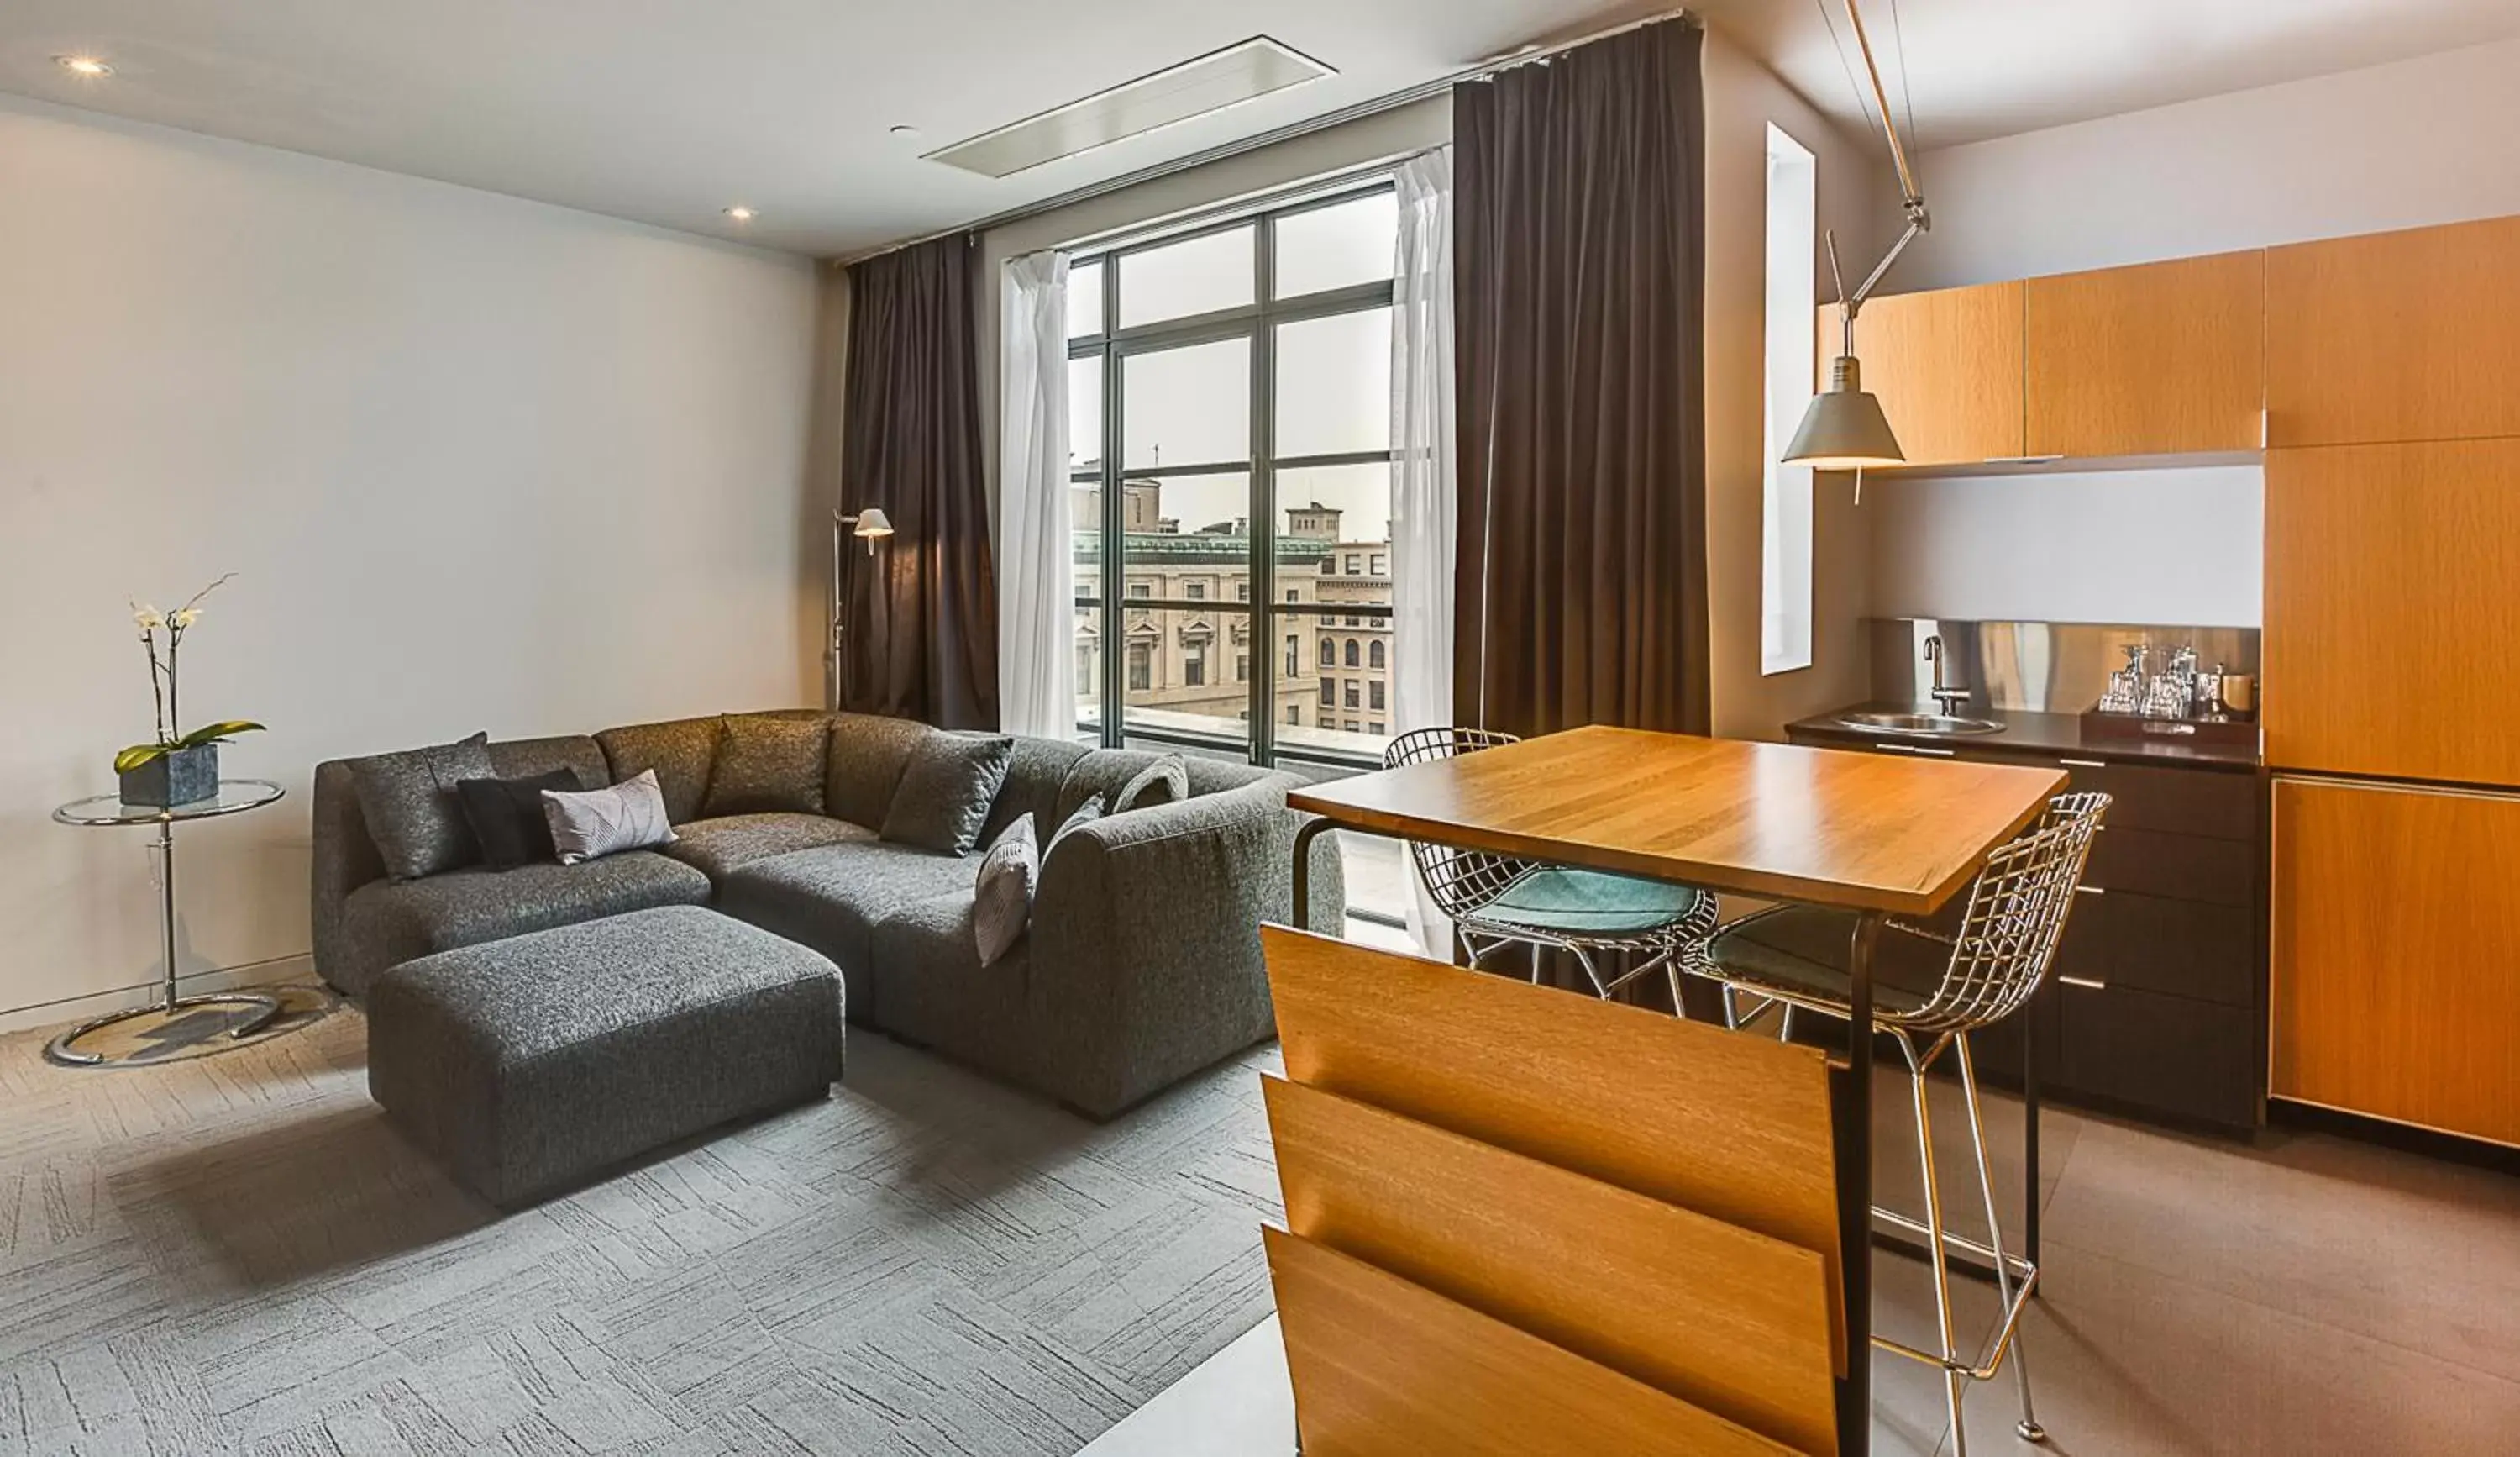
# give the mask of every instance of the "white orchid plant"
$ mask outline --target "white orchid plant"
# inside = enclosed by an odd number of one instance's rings
[[[179,651],[184,636],[202,616],[202,602],[233,576],[231,572],[212,582],[172,612],[161,613],[146,603],[132,602],[133,621],[148,656],[156,713],[156,742],[128,747],[114,756],[116,773],[128,773],[167,754],[230,740],[239,734],[264,730],[261,724],[244,720],[218,721],[187,732],[179,729]]]

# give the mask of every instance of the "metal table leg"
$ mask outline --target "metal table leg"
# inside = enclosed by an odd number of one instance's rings
[[[1309,917],[1310,908],[1309,856],[1313,842],[1322,834],[1333,828],[1329,820],[1316,816],[1307,818],[1299,828],[1294,841],[1292,875],[1292,924],[1296,930],[1310,930]]]
[[[222,1031],[230,1040],[248,1036],[268,1026],[283,1012],[283,1003],[272,995],[245,992],[205,993],[188,997],[178,994],[178,974],[174,844],[171,821],[160,821],[155,849],[159,859],[161,933],[164,980],[158,1004],[114,1013],[86,1022],[52,1038],[43,1052],[49,1061],[68,1066],[86,1067],[130,1060],[80,1051],[73,1045],[82,1037],[104,1027],[145,1017],[173,1018],[176,1014],[200,1007],[226,1006],[243,1009],[248,1013]]]
[[[1855,1457],[1868,1453],[1871,1420],[1869,1363],[1871,1346],[1872,990],[1872,956],[1883,917],[1868,911],[1858,916],[1850,946],[1850,1042],[1844,1138],[1839,1172],[1840,1239],[1847,1333],[1847,1376],[1839,1390],[1840,1451]]]
[[[2044,991],[2034,994],[2018,1015],[2023,1028],[2022,1074],[2024,1132],[2024,1255],[2034,1265],[2038,1264],[2040,1238],[2040,1101],[2038,1075],[2036,1027],[2039,998]],[[2031,1291],[2031,1298],[2043,1298],[2036,1285]]]

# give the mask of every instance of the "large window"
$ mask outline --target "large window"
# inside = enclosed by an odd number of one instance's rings
[[[1071,440],[1077,572],[1078,724],[1085,736],[1109,746],[1148,742],[1331,770],[1378,760],[1385,726],[1331,711],[1358,706],[1364,682],[1376,708],[1387,700],[1391,616],[1388,513],[1392,271],[1397,213],[1392,186],[1379,181],[1326,193],[1258,213],[1075,257],[1069,280]],[[1253,640],[1283,643],[1276,674],[1247,672]],[[1206,649],[1222,640],[1237,657],[1232,678],[1211,670]],[[1096,650],[1114,641],[1127,648],[1116,660]]]
[[[1813,572],[1813,472],[1809,467],[1784,465],[1779,460],[1812,398],[1815,373],[1813,318],[1816,269],[1816,160],[1810,152],[1773,123],[1767,131],[1766,400],[1762,601],[1762,667],[1769,674],[1807,668],[1812,664]]]

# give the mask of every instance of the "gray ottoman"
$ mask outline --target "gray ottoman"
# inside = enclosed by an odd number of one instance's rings
[[[518,1206],[563,1190],[599,1170],[718,1124],[827,1095],[841,1071],[843,992],[834,965],[805,947],[699,907],[671,905],[422,957],[388,971],[368,993],[371,1094],[394,1121],[473,1190],[497,1206]]]

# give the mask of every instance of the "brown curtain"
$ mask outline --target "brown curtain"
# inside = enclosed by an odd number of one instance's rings
[[[1658,23],[1456,88],[1456,312],[1460,501],[1455,694],[1459,721],[1528,735],[1595,723],[1701,734],[1709,729],[1708,622],[1704,522],[1702,32],[1688,21]]]
[[[998,721],[995,578],[984,492],[972,264],[975,240],[968,233],[896,250],[852,265],[840,509],[882,508],[896,531],[871,558],[850,542],[848,625],[839,700],[844,708],[913,718],[946,727],[995,727]]]

